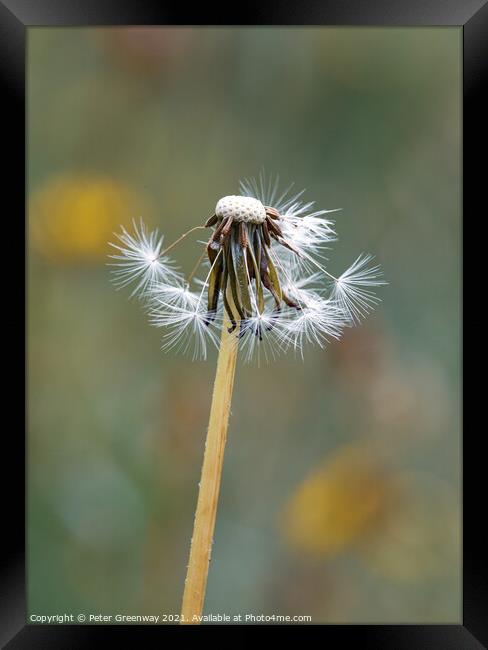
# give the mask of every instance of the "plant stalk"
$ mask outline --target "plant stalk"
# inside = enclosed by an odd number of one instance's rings
[[[238,345],[238,340],[235,334],[229,334],[230,321],[225,314],[222,331],[207,435],[195,518],[181,612],[181,624],[200,624],[202,614],[212,546],[227,433],[235,373]]]

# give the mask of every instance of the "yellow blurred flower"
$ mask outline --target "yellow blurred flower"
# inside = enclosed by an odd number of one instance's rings
[[[364,445],[357,444],[343,447],[312,472],[296,489],[284,507],[282,521],[282,528],[285,539],[293,547],[312,554],[333,555],[367,535],[379,526],[391,509],[391,503],[397,492],[394,478],[380,462],[374,458]]]
[[[381,453],[377,447],[360,442],[343,447],[312,472],[295,490],[284,507],[281,524],[285,541],[296,550],[323,558],[328,558],[344,550],[353,550],[372,571],[397,583],[416,582],[439,576],[457,577],[460,565],[460,524],[458,499],[450,484],[427,473],[388,468],[388,451]]]
[[[29,211],[30,239],[31,245],[46,258],[53,262],[60,263],[92,262],[105,261],[109,247],[107,243],[120,224],[126,224],[146,211],[148,206],[128,188],[109,178],[97,177],[63,175],[54,178],[33,195],[30,200]]]

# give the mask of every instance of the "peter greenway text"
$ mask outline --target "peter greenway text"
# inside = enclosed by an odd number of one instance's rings
[[[48,615],[30,614],[28,623],[37,624],[77,624],[81,623],[94,624],[129,624],[133,623],[156,624],[188,622],[179,614],[139,615],[130,615],[124,614],[106,615],[98,613],[89,613],[71,614],[66,613],[62,614]],[[200,623],[288,623],[312,622],[312,616],[306,615],[250,614],[238,614],[232,615],[220,614],[194,615],[191,622]]]

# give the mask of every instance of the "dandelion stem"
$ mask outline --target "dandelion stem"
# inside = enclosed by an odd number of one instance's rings
[[[227,314],[223,322],[220,348],[215,379],[205,450],[191,545],[181,613],[181,624],[197,624],[201,622],[214,531],[228,425],[238,349],[238,338],[227,331],[230,323]]]

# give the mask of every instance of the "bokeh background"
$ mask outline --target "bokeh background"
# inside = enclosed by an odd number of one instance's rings
[[[267,366],[239,364],[206,602],[206,613],[309,614],[318,623],[452,623],[460,621],[459,243],[460,239],[460,30],[456,28],[203,28],[30,28],[28,36],[28,188],[29,192],[28,337],[28,593],[29,613],[161,614],[179,612],[197,494],[216,355],[203,362],[160,352],[160,333],[149,326],[137,303],[112,287],[106,262],[113,231],[140,216],[172,240],[210,215],[218,197],[236,192],[239,177],[256,175],[262,167],[301,188],[323,208],[343,208],[336,216],[339,239],[331,255],[330,269],[340,272],[362,251],[375,253],[390,283],[381,293],[384,302],[365,323],[325,350],[306,350],[304,362],[289,355]],[[181,245],[176,257],[189,270],[200,252],[196,238]]]

